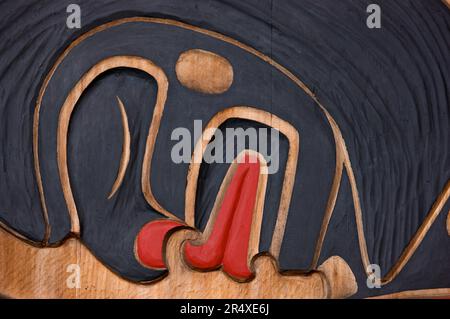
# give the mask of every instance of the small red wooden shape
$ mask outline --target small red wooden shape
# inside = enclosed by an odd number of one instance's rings
[[[158,269],[164,269],[166,268],[163,251],[164,240],[167,234],[168,233],[175,228],[185,226],[182,223],[168,219],[166,220],[156,220],[149,223],[144,226],[139,233],[136,239],[136,243],[135,252],[138,259],[142,264],[148,267]]]

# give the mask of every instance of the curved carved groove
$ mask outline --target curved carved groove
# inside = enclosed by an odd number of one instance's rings
[[[362,261],[365,267],[370,264],[362,217],[362,213],[356,181],[345,142],[339,127],[331,115],[314,94],[299,78],[283,66],[257,50],[231,38],[218,33],[176,21],[167,19],[140,17],[133,17],[118,20],[104,24],[93,29],[76,39],[59,57],[47,75],[41,88],[35,108],[33,130],[33,148],[36,176],[46,228],[44,244],[46,244],[50,235],[50,228],[45,198],[45,194],[40,171],[39,154],[39,117],[42,100],[49,82],[60,64],[72,49],[88,38],[109,28],[127,23],[136,22],[152,23],[175,26],[203,34],[236,46],[271,65],[291,80],[312,99],[326,116],[333,132],[336,145],[336,170],[321,230],[316,245],[316,251],[314,256],[313,265],[317,263],[324,238],[335,204],[344,166],[348,175],[352,191],[360,250]],[[155,106],[152,123],[148,138],[142,177],[142,187],[146,199],[156,210],[169,217],[180,220],[160,206],[151,192],[150,179],[150,168],[153,149],[161,118],[168,87],[167,78],[163,75],[165,81],[159,88],[157,105],[159,112]],[[449,182],[415,235],[411,240],[400,258],[382,282],[386,284],[393,280],[409,260],[414,253],[450,196],[450,182]],[[278,256],[287,216],[295,174],[285,174],[285,182],[282,195],[287,192],[280,203],[279,214],[272,242],[271,252],[274,256]],[[186,222],[193,226],[194,216],[196,183],[198,176],[199,165],[192,163],[188,176],[188,183],[186,191]],[[76,208],[71,201],[72,232],[77,233],[79,229],[78,217],[76,215]],[[286,172],[295,172],[298,153],[298,134],[293,127],[297,140],[297,154],[291,154],[294,147],[290,146],[288,158],[295,157],[295,164],[286,168]],[[261,112],[252,114],[251,120],[261,119]],[[232,116],[233,111],[228,110],[224,111],[230,117],[240,117],[239,114]],[[273,115],[269,119],[263,116],[265,122],[272,123]],[[220,123],[220,118],[224,116],[221,111],[216,120]],[[166,91],[160,96],[160,90]],[[217,123],[211,127],[218,127]],[[203,146],[197,144],[196,148]]]
[[[289,149],[282,190],[277,219],[270,249],[271,254],[276,258],[278,257],[283,237],[296,174],[300,140],[298,132],[291,124],[268,112],[246,106],[236,106],[224,110],[218,113],[212,118],[204,129],[203,138],[198,141],[195,147],[187,179],[185,206],[186,210],[185,216],[187,225],[195,226],[195,205],[197,186],[201,160],[207,145],[220,125],[229,119],[234,118],[246,119],[261,123],[279,131],[287,137],[289,142]]]
[[[411,240],[408,245],[405,249],[397,262],[391,269],[388,273],[382,280],[382,284],[388,284],[397,276],[407,263],[420,245],[424,238],[436,219],[439,215],[450,196],[450,181],[449,181],[429,212],[424,221]]]
[[[344,163],[343,162],[343,153],[336,149],[336,165],[335,174],[333,180],[329,197],[327,203],[321,228],[319,233],[313,258],[310,268],[315,269],[317,268],[321,252],[330,221],[335,207],[341,183]]]
[[[120,187],[123,181],[129,163],[130,157],[130,148],[131,140],[129,127],[127,113],[122,101],[117,96],[118,105],[120,110],[123,130],[123,142],[122,153],[117,176],[110,193],[107,199],[111,199]]]
[[[69,125],[72,113],[79,99],[84,91],[98,76],[107,71],[116,68],[125,67],[137,69],[145,72],[156,79],[158,86],[158,91],[156,103],[146,145],[146,150],[144,156],[142,172],[142,189],[145,197],[151,206],[166,216],[176,219],[179,219],[163,209],[156,201],[151,191],[150,182],[150,171],[154,145],[162,114],[167,95],[168,85],[167,79],[163,71],[157,66],[149,60],[143,58],[132,56],[117,56],[103,60],[90,69],[79,81],[70,92],[60,111],[57,138],[57,150],[58,166],[63,192],[69,212],[72,225],[71,231],[75,234],[79,234],[79,220],[77,210],[70,183],[67,162],[67,141]]]
[[[338,173],[340,174],[339,182],[342,176],[342,171],[339,173],[340,168],[345,167],[351,185],[358,239],[363,266],[368,276],[371,274],[368,272],[370,261],[366,240],[364,232],[364,226],[361,206],[359,196],[358,188],[345,142],[338,126],[334,120],[321,104],[319,104],[328,118],[334,133],[336,144],[336,151],[337,165],[335,178],[333,184],[331,198],[335,189],[335,183]],[[449,180],[443,190],[436,200],[427,216],[413,237],[410,241],[400,257],[384,278],[381,279],[381,284],[386,285],[396,278],[418,248],[434,222],[440,213],[450,196],[450,182]],[[324,220],[320,233],[326,233],[326,229],[333,211],[331,211],[328,220],[326,214]],[[314,261],[320,256],[320,249],[316,249]],[[336,197],[338,193],[338,188],[336,188]]]
[[[216,32],[189,25],[178,21],[167,19],[143,17],[132,17],[112,21],[96,27],[82,35],[71,43],[62,53],[57,59],[44,80],[37,99],[34,113],[33,126],[33,145],[34,163],[44,220],[46,224],[46,231],[44,240],[44,244],[47,244],[50,234],[51,229],[49,224],[47,204],[46,203],[44,186],[43,185],[39,159],[39,127],[40,111],[43,98],[49,83],[58,67],[68,54],[77,46],[85,40],[96,34],[112,27],[128,23],[135,22],[154,23],[158,24],[175,26],[186,29],[215,38],[236,46],[268,63],[273,66],[293,81],[308,95],[326,112],[324,107],[318,101],[310,89],[298,78],[285,68],[270,58],[255,49],[229,37]],[[151,190],[150,182],[144,184],[144,173],[143,175],[143,185],[144,194],[148,202],[157,210],[163,214],[178,220],[178,218],[163,208],[154,197]],[[153,146],[159,126],[159,122],[152,131],[152,136]],[[72,225],[72,232],[79,233],[79,227],[74,220],[75,225]],[[162,110],[160,115],[154,112],[154,120],[160,120],[162,114]],[[149,181],[150,170],[147,168],[145,178]],[[153,151],[148,154],[146,149],[145,157],[151,159]],[[284,225],[278,225],[277,229],[284,228]],[[166,77],[166,91],[168,85]],[[274,250],[280,250],[279,247]],[[280,237],[279,241],[283,240]]]

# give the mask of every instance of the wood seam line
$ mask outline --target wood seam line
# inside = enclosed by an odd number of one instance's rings
[[[82,245],[80,241],[76,240],[75,243],[76,248],[76,252],[77,264],[81,266],[83,264]],[[82,287],[77,287],[75,289],[76,297],[78,300],[82,294]],[[80,279],[81,281],[81,278]]]
[[[223,110],[213,116],[205,128],[203,138],[198,141],[195,147],[188,173],[187,180],[185,205],[186,209],[185,218],[188,225],[195,227],[195,207],[197,184],[202,157],[207,145],[213,136],[216,129],[227,120],[232,118],[247,119],[267,125],[279,131],[288,138],[289,144],[289,149],[287,162],[284,177],[277,219],[271,245],[270,252],[274,257],[278,257],[284,232],[297,169],[297,164],[299,152],[299,135],[296,129],[292,125],[270,113],[256,108],[245,106],[235,106]]]
[[[446,223],[448,235],[450,236],[450,209],[447,216],[447,221]]]
[[[118,171],[117,176],[113,185],[110,193],[107,199],[111,199],[120,187],[123,181],[129,163],[130,157],[130,151],[131,139],[129,127],[128,118],[123,102],[117,96],[117,100],[121,116],[123,132],[123,139],[122,152]]]

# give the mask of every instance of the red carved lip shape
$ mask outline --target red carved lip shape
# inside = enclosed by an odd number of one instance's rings
[[[157,220],[147,223],[140,231],[136,239],[136,255],[139,261],[144,265],[150,268],[159,269],[166,269],[163,252],[164,247],[163,247],[165,238],[168,233],[175,228],[185,226],[184,224],[168,219],[164,220]]]

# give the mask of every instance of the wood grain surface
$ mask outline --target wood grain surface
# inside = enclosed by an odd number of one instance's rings
[[[238,283],[220,271],[204,272],[193,271],[184,264],[180,247],[184,240],[198,238],[198,233],[184,229],[173,234],[167,242],[166,259],[170,273],[165,279],[149,284],[134,284],[119,277],[104,266],[76,239],[71,239],[58,248],[48,248],[40,249],[26,244],[3,230],[0,230],[0,290],[6,297],[17,298],[201,298],[344,298],[353,295],[357,289],[355,278],[347,264],[339,257],[332,257],[322,264],[319,271],[308,274],[280,274],[274,259],[268,256],[260,256],[254,259],[253,264],[257,276],[248,283]],[[79,267],[80,280],[78,288],[71,285],[73,277],[72,266]]]
[[[176,72],[178,80],[186,87],[192,90],[208,94],[220,94],[226,92],[232,84],[233,80],[233,68],[229,62],[224,58],[212,52],[196,49],[192,49],[181,54],[176,64]]]
[[[0,62],[0,124],[0,155],[0,264],[0,294],[16,298],[339,298],[385,294],[384,298],[444,297],[449,295],[448,252],[450,230],[448,158],[448,100],[445,93],[448,77],[448,16],[442,1],[429,1],[430,5],[387,2],[383,3],[383,29],[366,31],[352,15],[331,29],[327,25],[333,4],[330,0],[327,5],[319,4],[310,12],[294,2],[270,8],[270,15],[253,20],[254,16],[265,15],[265,8],[252,9],[237,3],[230,9],[242,24],[221,23],[220,13],[215,20],[199,21],[199,17],[181,18],[184,14],[172,14],[171,8],[137,8],[135,17],[108,14],[108,19],[94,19],[84,31],[66,38],[50,32],[46,56],[53,56],[52,61],[26,58],[29,50],[5,46],[5,62]],[[76,193],[82,189],[71,166],[71,116],[85,91],[105,73],[114,74],[124,68],[142,71],[155,80],[156,95],[151,119],[143,134],[134,132],[136,116],[125,95],[117,96],[123,133],[123,143],[118,171],[108,169],[115,182],[108,182],[109,199],[127,189],[127,167],[134,165],[133,138],[144,136],[145,151],[139,173],[139,191],[148,205],[136,206],[198,228],[197,209],[201,162],[184,166],[185,173],[168,179],[161,172],[171,171],[162,165],[167,145],[160,146],[181,107],[173,104],[195,98],[184,120],[198,117],[207,122],[206,129],[216,129],[231,118],[252,121],[278,129],[288,140],[286,168],[282,171],[280,200],[273,212],[275,217],[265,254],[256,255],[269,236],[263,233],[264,200],[271,200],[261,195],[272,183],[265,180],[260,186],[250,246],[249,262],[256,275],[251,282],[238,283],[220,271],[196,272],[186,265],[181,254],[186,239],[204,240],[214,222],[215,208],[203,233],[190,230],[179,230],[167,237],[164,253],[169,272],[164,279],[139,279],[141,269],[132,267],[136,260],[122,253],[134,237],[134,227],[151,219],[130,220],[136,211],[94,209],[90,207],[83,212]],[[169,47],[171,54],[165,55],[165,41],[145,58],[125,53],[97,59],[98,47],[114,47],[117,33],[137,35],[153,28],[148,34],[168,40],[171,33],[191,42]],[[249,93],[247,73],[258,79],[257,67],[270,68],[271,77],[269,104],[256,102],[255,96],[234,96],[235,91]],[[323,165],[324,174],[299,169],[305,163],[321,162],[310,151],[325,149],[332,144],[330,165]],[[382,293],[365,287],[369,264],[380,264]],[[62,103],[57,103],[56,92],[77,68],[68,66],[78,64],[84,71],[67,90]],[[34,33],[25,20],[17,28],[34,39],[20,38],[17,44],[45,42],[46,32]],[[199,100],[213,98],[215,94],[233,97],[232,103],[200,105]],[[53,125],[48,114],[58,114],[56,150],[48,147]],[[195,146],[194,156],[202,156],[204,147],[212,138],[208,137]],[[123,221],[102,234],[103,226],[118,215]],[[57,192],[64,198],[69,214],[58,209]],[[344,2],[342,17],[360,4]],[[262,34],[259,21],[268,22],[270,17],[269,35]],[[71,289],[76,269],[80,271],[80,286]],[[132,54],[141,53],[148,49],[138,40]],[[284,107],[286,101],[301,101],[302,108]],[[297,20],[305,21],[312,31],[304,34]],[[307,130],[298,123],[309,123],[324,130]],[[30,80],[19,72],[22,63],[32,76]],[[340,42],[333,40],[344,31],[351,35]],[[299,109],[315,109],[307,119]],[[169,10],[157,18],[148,17],[159,10]],[[183,189],[164,187],[172,183],[182,184]],[[320,182],[321,187],[313,190],[311,181]],[[273,105],[278,93],[286,97]],[[56,166],[60,176],[49,177]],[[31,11],[18,6],[24,16]],[[396,25],[403,25],[406,29],[399,33]],[[170,56],[170,67],[162,57]],[[154,103],[147,99],[142,104],[149,106]],[[110,201],[116,209],[122,203]],[[300,269],[290,273],[279,269]],[[106,245],[96,245],[102,237]],[[248,65],[258,65],[248,72]],[[199,6],[206,12],[214,9]],[[117,239],[117,245],[108,245]]]

